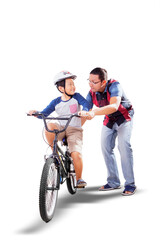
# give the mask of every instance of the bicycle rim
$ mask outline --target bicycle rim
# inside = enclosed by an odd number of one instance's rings
[[[55,210],[57,199],[58,193],[57,186],[58,176],[58,172],[54,162],[53,163],[53,159],[47,159],[47,161],[44,167],[42,174],[40,188],[40,195],[39,200],[40,212],[42,219],[46,222],[50,221],[52,218]]]
[[[56,188],[57,180],[57,169],[55,169],[55,164],[53,163],[50,167],[47,180],[46,198],[46,211],[49,218],[52,214],[54,210],[56,203],[57,197],[57,193],[58,191],[54,189],[55,190],[51,190],[49,189]]]

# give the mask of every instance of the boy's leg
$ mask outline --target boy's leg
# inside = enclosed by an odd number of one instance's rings
[[[73,152],[72,151],[71,156],[73,160],[75,170],[76,174],[76,180],[81,179],[82,177],[82,172],[83,166],[82,155],[78,152]]]
[[[51,133],[45,130],[45,134],[47,141],[53,151],[53,143],[55,136],[55,134],[53,133]],[[59,129],[63,128],[62,129],[64,128],[58,125],[60,124],[54,123],[48,123],[47,125],[49,130]],[[61,141],[65,136],[65,132],[63,132],[58,135],[58,140]]]
[[[76,174],[76,178],[77,180],[82,178],[82,174],[83,164],[82,156],[81,151],[82,153],[83,132],[82,128],[78,128],[72,127],[69,126],[66,131],[67,140],[70,153],[73,160]]]
[[[45,135],[48,143],[52,149],[53,151],[53,143],[55,136],[55,134],[53,133],[51,133],[46,130],[45,131]],[[49,130],[58,129],[57,125],[53,123],[48,123],[47,125]]]

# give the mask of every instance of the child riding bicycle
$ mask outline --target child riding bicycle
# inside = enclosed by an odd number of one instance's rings
[[[40,113],[44,114],[46,117],[50,114],[55,111],[59,116],[65,116],[78,113],[81,110],[80,105],[82,105],[84,111],[90,111],[90,106],[87,100],[80,95],[80,94],[75,92],[74,80],[77,76],[67,71],[62,71],[56,75],[54,79],[54,83],[57,87],[58,90],[63,94],[59,97],[51,101],[49,105],[42,111]],[[70,153],[73,160],[76,174],[77,183],[77,187],[84,187],[88,184],[82,179],[82,170],[83,166],[82,155],[83,130],[81,126],[81,118],[73,118],[65,132],[60,133],[58,136],[58,140],[61,141],[66,136]],[[55,123],[47,123],[49,130],[58,129],[62,130],[65,124],[66,124],[66,120],[59,120],[59,124]],[[45,131],[45,135],[49,145],[53,148],[53,142],[55,135],[52,133]],[[38,111],[32,110],[28,112],[31,115]]]

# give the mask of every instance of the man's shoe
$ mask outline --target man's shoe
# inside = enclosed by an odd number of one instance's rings
[[[107,184],[102,186],[102,187],[99,188],[99,191],[108,191],[112,190],[119,189],[122,187],[120,186],[119,186],[115,188],[110,187],[108,183]]]

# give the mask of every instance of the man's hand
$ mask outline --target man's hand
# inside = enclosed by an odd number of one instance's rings
[[[89,111],[91,112],[88,112],[87,120],[92,120],[95,116],[95,115],[94,111]]]
[[[88,120],[89,120],[93,119],[95,115],[94,111],[90,111],[88,112],[84,111],[80,111],[79,113],[78,111],[78,115],[87,119]]]
[[[82,117],[87,117],[88,116],[88,112],[84,111],[80,111],[79,110],[78,115]]]

